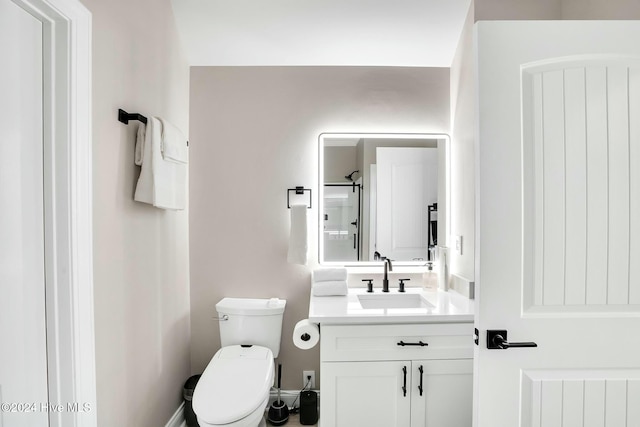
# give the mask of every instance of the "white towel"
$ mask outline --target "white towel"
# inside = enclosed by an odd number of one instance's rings
[[[332,281],[316,282],[312,284],[312,292],[314,296],[340,296],[347,295],[348,289],[347,282],[344,280],[340,281]]]
[[[343,267],[338,268],[327,268],[317,269],[313,270],[312,275],[312,282],[335,281],[343,281],[347,280],[347,269]]]
[[[159,118],[162,125],[162,134],[161,151],[164,160],[177,163],[186,164],[188,163],[188,147],[186,138],[178,128],[166,120]]]
[[[290,209],[291,219],[291,223],[289,245],[287,260],[290,263],[305,265],[307,264],[308,236],[307,235],[307,206],[304,204],[293,204]]]
[[[135,154],[134,161],[136,165],[141,166],[143,163],[143,156],[145,145],[145,137],[146,125],[140,121],[137,131],[136,143],[135,148]]]
[[[186,208],[187,178],[187,165],[166,161],[162,158],[161,149],[161,133],[162,127],[160,121],[152,116],[143,130],[139,127],[135,158],[136,164],[141,164],[141,171],[133,200],[151,204],[157,208],[181,210]]]

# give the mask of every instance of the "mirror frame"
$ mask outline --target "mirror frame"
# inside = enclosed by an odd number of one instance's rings
[[[324,199],[324,145],[325,139],[352,138],[383,139],[444,139],[445,151],[445,186],[444,203],[446,211],[445,218],[444,242],[438,247],[447,247],[450,239],[451,211],[451,198],[450,194],[451,184],[451,172],[450,161],[451,139],[449,135],[444,133],[371,133],[349,132],[328,132],[319,134],[318,141],[318,222],[318,263],[323,266],[343,266],[351,268],[366,268],[383,265],[383,261],[324,261],[324,241],[323,237],[324,227],[323,215]],[[408,267],[417,271],[421,271],[425,269],[427,261],[394,261],[394,267]]]

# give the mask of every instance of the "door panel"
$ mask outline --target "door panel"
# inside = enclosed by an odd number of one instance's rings
[[[378,147],[376,151],[377,171],[377,250],[384,256],[396,260],[426,259],[427,245],[427,206],[438,202],[438,148],[404,148]]]
[[[3,60],[0,69],[0,296],[0,399],[5,403],[19,405],[0,412],[0,425],[7,427],[40,427],[49,425],[47,412],[39,406],[48,403],[47,388],[44,268],[42,98],[42,24],[9,0],[0,0],[0,56]]]
[[[525,288],[524,311],[528,313],[541,312],[564,312],[567,305],[584,312],[638,310],[630,304],[630,294],[640,287],[640,282],[631,277],[630,262],[633,257],[630,237],[633,199],[640,196],[631,193],[629,106],[631,102],[640,102],[628,89],[630,84],[637,84],[633,73],[640,68],[640,63],[630,59],[559,60],[547,62],[542,66],[523,67],[523,171]]]
[[[585,312],[638,310],[630,304],[630,295],[640,286],[640,282],[631,277],[630,262],[633,257],[630,236],[632,220],[631,203],[639,196],[631,193],[629,105],[633,96],[627,89],[634,79],[632,71],[640,70],[640,63],[636,61],[604,58],[600,59],[568,60],[562,59],[537,66],[523,66],[523,203],[525,291],[524,308],[525,313],[546,312],[565,312],[567,306]]]
[[[475,427],[496,426],[496,414],[500,414],[500,425],[511,426],[622,425],[618,414],[627,412],[627,419],[635,419],[635,404],[623,409],[619,404],[634,393],[640,367],[640,335],[633,332],[640,329],[638,232],[640,225],[640,154],[640,140],[637,127],[640,122],[640,46],[635,41],[640,35],[640,22],[561,21],[479,22],[476,29],[478,84],[477,195],[476,324],[481,336],[475,353]],[[538,347],[487,350],[486,329],[507,329],[509,342],[534,341]]]
[[[636,402],[640,402],[640,372],[636,370],[618,371],[589,371],[556,370],[552,371],[524,371],[522,377],[522,394],[523,398],[522,427],[566,427],[581,426],[620,427],[640,425],[640,411],[638,411]]]

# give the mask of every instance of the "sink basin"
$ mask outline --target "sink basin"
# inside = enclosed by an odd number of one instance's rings
[[[387,293],[389,294],[374,294],[358,295],[359,302],[363,309],[386,309],[409,308],[433,308],[434,306],[425,300],[421,295],[417,294]]]

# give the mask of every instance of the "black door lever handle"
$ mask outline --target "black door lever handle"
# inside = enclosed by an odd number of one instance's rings
[[[534,342],[507,342],[507,330],[487,330],[487,349],[507,349],[512,348],[533,347],[537,347],[537,344]]]

